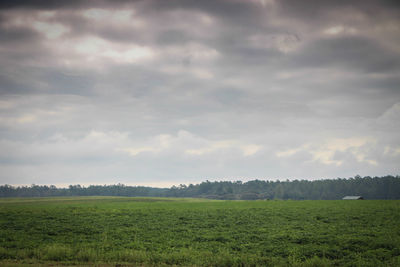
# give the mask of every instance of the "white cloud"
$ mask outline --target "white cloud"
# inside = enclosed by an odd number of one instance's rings
[[[360,148],[367,145],[375,144],[376,140],[372,138],[368,137],[358,137],[356,138],[339,138],[332,139],[323,144],[316,148],[312,148],[309,152],[313,155],[313,161],[320,162],[324,164],[330,165],[332,164],[338,166],[342,165],[345,162],[341,159],[335,159],[335,152],[340,152],[351,153],[355,157],[358,162],[365,162],[373,165],[377,165],[377,162],[374,160],[366,158],[366,156]]]
[[[107,20],[113,20],[121,22],[127,22],[130,20],[133,13],[133,10],[110,10],[97,8],[93,8],[83,11],[82,13],[85,17],[96,20],[102,20],[100,21]]]
[[[156,154],[168,149],[173,141],[173,137],[169,135],[165,134],[163,134],[154,137],[144,142],[148,145],[144,146],[136,147],[137,146],[132,147],[118,148],[115,150],[120,151],[126,152],[128,153],[132,156],[136,156],[144,152],[148,152]]]
[[[167,74],[172,75],[190,75],[198,79],[207,80],[214,78],[214,74],[209,70],[204,68],[193,67],[189,66],[190,67],[185,67],[181,65],[165,65],[160,68],[160,71]]]
[[[35,116],[31,114],[29,114],[21,116],[16,119],[16,122],[21,123],[31,123],[35,121],[36,119],[36,117]]]
[[[249,145],[244,145],[241,147],[243,151],[243,155],[246,156],[251,156],[257,153],[262,147],[263,146],[251,144]]]
[[[33,13],[35,14],[29,13],[22,15],[24,16],[19,16],[12,12],[7,13],[6,16],[8,19],[5,24],[9,27],[29,27],[35,30],[46,37],[46,38],[51,40],[56,39],[60,37],[66,33],[70,31],[70,28],[66,25],[59,22],[48,21],[56,15],[55,11],[42,11],[38,12]]]
[[[133,44],[120,44],[109,42],[103,39],[95,37],[88,37],[76,40],[73,44],[70,44],[75,50],[82,58],[80,59],[95,64],[104,60],[109,60],[118,63],[132,63],[139,62],[145,60],[152,59],[155,55],[154,51],[150,48],[137,45]]]
[[[251,2],[257,5],[261,5],[264,9],[265,8],[276,3],[274,2],[277,0],[242,0],[240,1],[247,2]]]
[[[394,104],[381,115],[378,119],[379,120],[390,121],[395,122],[399,122],[400,116],[400,102],[398,102]]]
[[[336,25],[338,26],[334,26],[324,29],[323,32],[324,34],[329,35],[350,34],[354,34],[357,33],[357,29],[352,27],[346,27],[342,25]]]
[[[38,14],[39,18],[44,19],[49,19],[55,17],[56,13],[57,15],[56,11],[42,11],[38,12]]]
[[[257,153],[261,149],[261,145],[248,144],[235,140],[210,140],[196,135],[184,130],[180,130],[176,136],[164,134],[153,137],[141,142],[144,146],[138,146],[119,148],[118,151],[123,151],[128,153],[132,156],[137,156],[145,152],[156,154],[164,153],[177,155],[206,156],[209,154],[235,150],[239,151],[244,156],[251,156]]]
[[[292,34],[272,34],[268,35],[262,34],[256,34],[258,35],[253,35],[249,37],[249,40],[252,45],[257,48],[270,49],[276,49],[284,53],[288,53],[293,51],[297,49],[297,48],[300,44],[300,40],[296,35]]]
[[[200,155],[198,156],[204,155],[210,153],[216,152],[216,151],[230,148],[234,146],[234,142],[230,140],[222,140],[224,141],[207,142],[208,144],[200,148],[194,149],[189,149],[185,150],[186,155],[187,154],[194,155]]]
[[[200,21],[206,25],[212,25],[214,23],[214,19],[210,16],[206,14],[199,14],[200,20]]]
[[[281,151],[276,152],[276,156],[280,158],[285,157],[289,157],[296,154],[297,153],[301,151],[310,145],[306,145],[298,148],[289,149]]]
[[[32,24],[34,29],[35,29],[46,36],[46,37],[50,39],[54,39],[58,38],[70,30],[65,26],[61,24],[57,23],[50,23],[38,21],[36,21]]]
[[[86,36],[75,39],[71,39],[57,44],[48,41],[47,46],[51,47],[55,55],[54,62],[59,62],[62,66],[70,68],[100,69],[107,66],[111,66],[114,64],[144,64],[151,61],[156,58],[157,54],[151,47],[143,46],[132,43],[123,43],[111,42],[101,38],[92,36]]]
[[[153,147],[139,147],[137,148],[131,148],[119,149],[116,151],[123,151],[128,152],[131,156],[135,156],[141,153],[146,152],[151,152],[155,153],[161,150],[158,149]]]
[[[209,47],[207,45],[197,42],[189,42],[189,43],[182,45],[171,46],[162,51],[164,55],[170,57],[180,57],[184,56],[189,58],[189,59],[197,62],[211,61],[217,59],[220,55],[218,51],[215,48]]]
[[[312,154],[312,162],[318,162],[327,165],[331,165],[340,166],[344,163],[345,159],[336,156],[337,152],[341,152],[349,154],[353,156],[360,163],[364,162],[373,165],[378,165],[377,161],[370,158],[366,153],[364,148],[374,146],[376,145],[376,139],[369,137],[355,137],[353,138],[336,138],[330,139],[324,142],[318,143],[308,143],[303,145],[299,147],[276,152],[276,157],[281,158],[290,157],[300,152],[306,152]]]
[[[200,79],[212,79],[214,77],[213,73],[212,73],[209,71],[205,69],[193,69],[189,72],[193,73],[193,75]]]
[[[129,9],[113,9],[113,10],[98,8],[93,8],[85,10],[80,12],[81,15],[86,18],[91,20],[98,25],[108,25],[112,24],[120,26],[118,27],[125,26],[139,28],[145,27],[145,22],[137,16],[135,16],[135,11],[132,7]]]
[[[392,147],[386,146],[384,149],[384,154],[387,155],[388,155],[392,157],[396,157],[400,155],[400,147]]]

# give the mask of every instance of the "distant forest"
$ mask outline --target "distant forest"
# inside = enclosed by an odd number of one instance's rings
[[[340,199],[348,195],[353,195],[362,196],[366,199],[400,199],[400,176],[368,177],[355,176],[354,178],[342,179],[318,180],[310,181],[306,180],[278,181],[254,180],[246,182],[238,181],[219,181],[214,182],[206,181],[199,184],[194,184],[174,186],[170,188],[160,188],[137,186],[127,186],[122,184],[112,185],[91,185],[87,187],[79,185],[71,185],[67,188],[58,188],[54,185],[48,186],[42,186],[36,185],[15,187],[8,185],[4,185],[0,186],[0,197],[41,197],[64,196],[119,196],[142,197],[188,197],[218,199],[237,200],[275,199],[312,200],[327,200]]]

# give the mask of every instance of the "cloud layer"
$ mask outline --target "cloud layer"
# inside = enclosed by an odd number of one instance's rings
[[[400,6],[392,1],[284,1],[267,0],[153,1],[2,1],[0,5],[0,184],[49,184],[64,185],[72,183],[91,184],[118,183],[164,186],[218,179],[305,179],[347,177],[357,175],[376,175],[399,174],[400,150],[400,26]]]

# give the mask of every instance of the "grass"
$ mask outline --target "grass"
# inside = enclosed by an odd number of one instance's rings
[[[114,266],[118,264],[122,266],[400,266],[400,201],[367,200],[363,201],[223,201],[191,199],[103,197],[76,197],[72,198],[48,198],[0,199],[0,266],[43,265]]]

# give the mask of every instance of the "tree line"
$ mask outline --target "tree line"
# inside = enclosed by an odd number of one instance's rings
[[[310,181],[310,180],[275,181],[261,180],[254,180],[246,182],[238,181],[217,181],[213,182],[207,181],[197,184],[191,184],[187,185],[183,184],[169,188],[159,188],[139,186],[128,186],[123,184],[109,185],[91,185],[87,187],[79,185],[71,185],[67,188],[58,188],[53,185],[48,186],[46,185],[16,186],[6,185],[0,186],[0,197],[41,197],[64,196],[118,196],[141,197],[189,197],[234,200],[276,199],[311,200],[327,200],[340,199],[347,195],[358,195],[362,196],[366,199],[400,199],[400,176],[389,176],[379,177],[363,177],[357,176],[350,178],[342,178]]]

